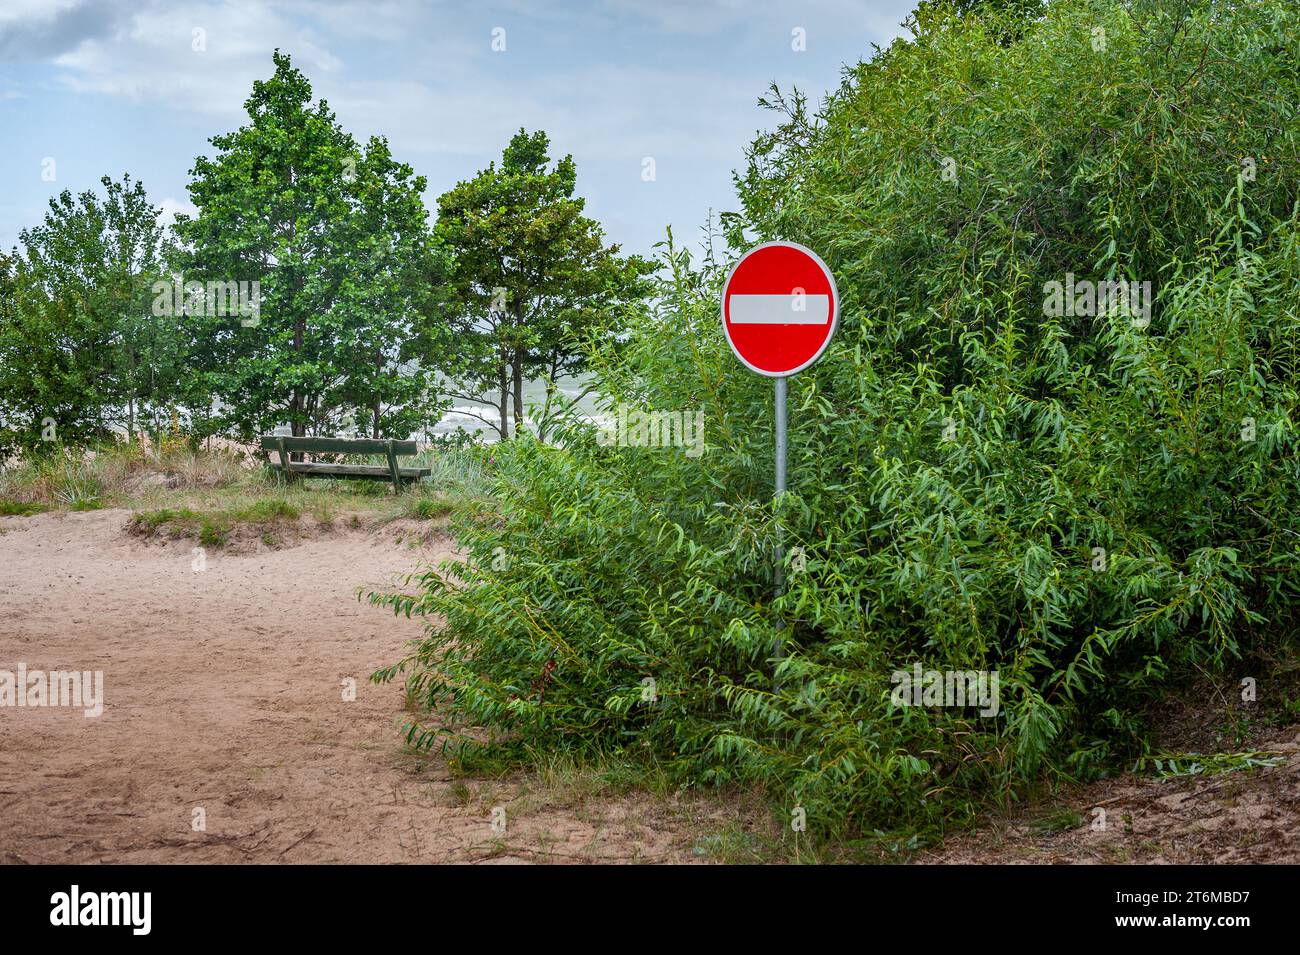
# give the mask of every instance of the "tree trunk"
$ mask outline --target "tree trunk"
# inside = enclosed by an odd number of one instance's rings
[[[524,352],[523,348],[516,348],[512,362],[514,412],[515,424],[515,433],[518,434],[522,431],[524,414],[523,395],[523,374]]]
[[[508,366],[503,355],[499,363],[498,372],[500,392],[500,422],[499,426],[500,436],[502,441],[508,440],[509,434],[509,421],[508,417],[510,397],[510,390],[508,374]]]
[[[554,383],[555,373],[555,365],[553,361],[550,375],[546,378],[546,385],[545,400],[540,420],[538,424],[538,437],[540,441],[545,442],[550,432],[551,422],[551,411],[555,396],[556,390]]]
[[[305,423],[304,419],[305,398],[299,386],[295,385],[292,398],[293,418],[291,425],[291,432],[294,437],[305,437]],[[302,316],[296,316],[294,328],[294,354],[297,359],[301,354],[305,329],[305,322]],[[290,461],[300,462],[305,459],[301,452],[291,452]]]
[[[133,348],[130,352],[130,372],[131,390],[128,400],[128,444],[135,441],[136,419],[135,407],[136,403],[136,377],[137,365],[135,352]]]
[[[376,439],[380,438],[381,397],[376,393],[373,405],[373,418],[372,437]],[[382,354],[378,351],[375,356],[376,380],[377,382],[379,377],[378,373],[382,368]]]

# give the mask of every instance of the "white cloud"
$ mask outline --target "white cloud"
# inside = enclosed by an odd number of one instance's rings
[[[192,217],[198,214],[198,208],[187,200],[177,199],[170,196],[162,200],[160,204],[161,210],[160,221],[166,228],[173,225],[177,214],[185,214]]]
[[[308,27],[293,23],[267,7],[253,3],[196,4],[164,7],[156,2],[136,11],[113,35],[83,40],[76,48],[55,58],[55,64],[66,69],[61,81],[75,91],[141,99],[154,98],[181,109],[227,115],[240,113],[254,80],[267,77],[271,71],[269,50],[277,45],[293,55],[296,63],[313,76],[337,72],[343,65]]]
[[[5,25],[33,21],[52,20],[61,13],[79,6],[80,0],[6,0],[5,6],[0,7],[0,25]]]
[[[753,131],[748,109],[754,102],[753,85],[723,74],[690,74],[654,67],[619,67],[596,65],[538,76],[523,90],[508,77],[487,72],[438,87],[415,81],[370,81],[350,83],[331,90],[332,82],[318,84],[346,125],[356,116],[410,150],[471,155],[498,154],[511,134],[521,126],[548,131],[558,153],[580,150],[583,159],[640,161],[641,156],[681,156],[728,161],[736,157],[736,137]],[[681,110],[682,103],[694,103],[699,109]]]

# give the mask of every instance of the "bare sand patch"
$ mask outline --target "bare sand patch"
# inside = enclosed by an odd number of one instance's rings
[[[396,659],[421,625],[356,600],[356,588],[384,588],[419,564],[451,554],[445,539],[427,540],[407,529],[336,529],[326,536],[244,553],[207,549],[205,571],[193,571],[192,541],[140,542],[123,531],[132,513],[123,509],[0,519],[0,668],[103,670],[106,709],[94,720],[68,708],[0,708],[0,861],[13,863],[194,862],[698,861],[691,847],[695,822],[724,824],[693,800],[659,800],[641,795],[584,801],[569,807],[541,806],[518,779],[480,783],[469,801],[437,757],[417,758],[402,750],[397,728],[402,719],[403,688],[367,682],[371,671]],[[493,832],[490,803],[507,807],[506,832]],[[206,832],[192,830],[195,808],[205,811]],[[343,701],[343,682],[356,680],[356,701]]]

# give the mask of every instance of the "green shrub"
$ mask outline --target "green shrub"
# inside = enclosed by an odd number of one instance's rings
[[[174,535],[194,537],[204,546],[222,546],[227,542],[230,532],[238,525],[258,526],[273,525],[281,521],[297,521],[301,515],[301,510],[291,502],[277,498],[266,498],[248,503],[201,512],[188,507],[154,509],[136,513],[132,519],[132,527],[146,536],[154,535],[164,528],[171,528]]]
[[[446,516],[453,511],[453,503],[447,500],[433,497],[412,495],[409,499],[407,510],[410,516],[420,520],[435,520]]]
[[[301,515],[301,510],[291,502],[280,498],[268,498],[255,501],[245,506],[232,509],[228,514],[230,521],[248,523],[265,523],[280,520],[297,520]]]
[[[200,522],[202,517],[199,513],[189,508],[162,508],[154,510],[140,512],[134,515],[132,519],[135,524],[144,529],[151,532],[167,524],[187,524]]]
[[[43,504],[0,498],[0,516],[28,516],[45,511],[49,508]]]
[[[814,116],[800,97],[773,96],[785,119],[753,145],[738,183],[744,211],[723,218],[726,247],[695,263],[669,243],[660,304],[625,340],[591,357],[607,403],[705,412],[707,452],[598,446],[590,426],[571,421],[554,447],[522,439],[497,450],[490,500],[456,524],[468,559],[422,575],[414,592],[371,599],[431,619],[427,637],[378,681],[404,673],[411,693],[435,712],[406,727],[411,743],[653,754],[677,779],[761,785],[784,812],[801,803],[812,831],[885,832],[949,824],[1056,777],[1088,778],[1147,753],[1145,707],[1188,672],[1224,674],[1245,654],[1293,643],[1300,616],[1296,430],[1300,252],[1296,188],[1300,10],[1285,0],[1241,4],[1057,2],[1009,42],[1005,24],[940,20],[857,67]],[[791,380],[790,493],[779,508],[790,554],[785,595],[774,602],[771,383],[743,371],[720,336],[717,295],[729,264],[752,237],[793,239],[818,250],[834,270],[843,302],[840,333],[820,364]],[[998,671],[1001,710],[893,706],[891,675],[920,663],[925,669]],[[1067,277],[1153,282],[1149,325],[1115,313],[1047,315],[1047,284]]]

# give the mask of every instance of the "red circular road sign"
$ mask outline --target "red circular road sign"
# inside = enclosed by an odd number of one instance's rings
[[[830,270],[815,252],[797,243],[777,241],[760,244],[746,252],[734,266],[723,288],[721,309],[725,336],[739,360],[754,372],[770,377],[786,377],[813,365],[826,349],[837,327],[839,308],[838,292]]]

